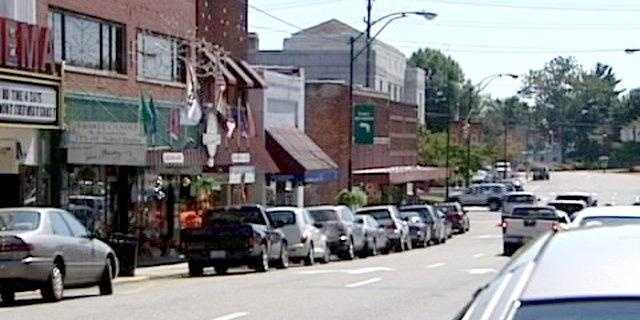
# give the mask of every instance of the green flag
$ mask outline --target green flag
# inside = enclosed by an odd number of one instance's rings
[[[142,123],[144,130],[145,134],[150,135],[155,134],[157,128],[156,127],[157,114],[156,113],[153,104],[153,99],[148,104],[145,100],[144,94],[141,92],[141,101],[139,111],[139,118]]]

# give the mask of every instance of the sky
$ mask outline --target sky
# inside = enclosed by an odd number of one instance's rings
[[[431,22],[419,17],[410,17],[396,21],[382,32],[379,39],[400,49],[408,58],[416,49],[427,47],[439,49],[459,62],[467,79],[475,83],[488,76],[498,73],[512,73],[523,75],[532,69],[541,69],[545,63],[557,56],[574,56],[585,69],[593,69],[597,62],[608,64],[622,81],[619,87],[628,89],[640,87],[640,53],[630,55],[623,52],[625,48],[640,48],[640,0],[399,0],[374,0],[373,18],[400,11],[427,11],[437,13],[438,17]],[[338,19],[361,30],[365,29],[366,0],[249,0],[249,31],[259,33],[261,50],[274,50],[282,48],[282,41],[290,34],[333,18]],[[520,81],[507,78],[493,80],[484,91],[495,97],[507,97],[515,94],[521,86]]]

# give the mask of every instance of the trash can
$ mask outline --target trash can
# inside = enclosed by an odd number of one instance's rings
[[[115,252],[119,262],[119,276],[126,276],[131,277],[135,275],[135,270],[137,265],[138,245],[138,240],[136,236],[128,234],[113,233],[106,242],[108,243]]]

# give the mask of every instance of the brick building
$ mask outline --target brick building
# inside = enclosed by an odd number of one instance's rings
[[[223,45],[224,49],[229,51],[233,56],[242,59],[246,59],[248,50],[249,41],[248,32],[248,0],[197,0],[197,17],[198,33],[199,37],[204,37],[213,43]]]

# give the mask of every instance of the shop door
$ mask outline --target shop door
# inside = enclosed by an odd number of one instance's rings
[[[0,193],[0,208],[13,207],[20,206],[20,182],[19,175],[7,174],[0,174],[0,183],[3,187]]]

